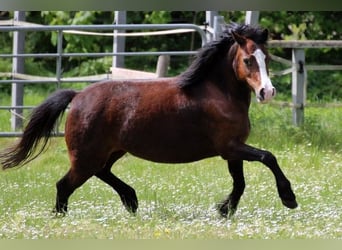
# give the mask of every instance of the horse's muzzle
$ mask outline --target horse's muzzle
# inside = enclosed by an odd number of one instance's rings
[[[257,92],[257,100],[262,103],[265,103],[269,101],[276,95],[276,91],[274,87],[267,89],[266,88],[262,88],[259,92],[258,94]]]

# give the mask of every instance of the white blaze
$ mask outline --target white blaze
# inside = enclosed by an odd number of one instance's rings
[[[265,60],[266,56],[265,55],[262,51],[261,49],[256,49],[253,54],[257,62],[259,67],[259,71],[261,79],[261,84],[260,89],[257,90],[257,96],[261,94],[260,93],[261,89],[264,89],[264,95],[265,101],[269,100],[270,99],[274,96],[275,92],[275,90],[267,73],[267,70]]]

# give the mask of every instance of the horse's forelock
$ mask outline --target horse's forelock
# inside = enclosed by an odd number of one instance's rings
[[[232,31],[238,34],[254,41],[255,43],[260,44],[264,44],[266,43],[268,38],[265,34],[265,29],[262,28],[258,26],[242,24],[239,24],[232,22],[230,24],[226,25],[225,29],[223,32],[223,37],[228,37],[226,38],[232,39]]]

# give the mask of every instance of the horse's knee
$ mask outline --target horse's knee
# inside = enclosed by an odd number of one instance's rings
[[[267,166],[273,166],[278,165],[276,157],[270,152],[268,151],[264,151],[264,152],[261,157],[261,162],[265,164]]]

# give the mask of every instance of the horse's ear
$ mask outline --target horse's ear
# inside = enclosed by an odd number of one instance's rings
[[[262,32],[262,41],[265,42],[268,40],[268,36],[269,32],[268,29],[264,29]]]
[[[231,31],[231,33],[233,37],[234,40],[241,46],[245,45],[246,43],[246,38],[233,31]]]

